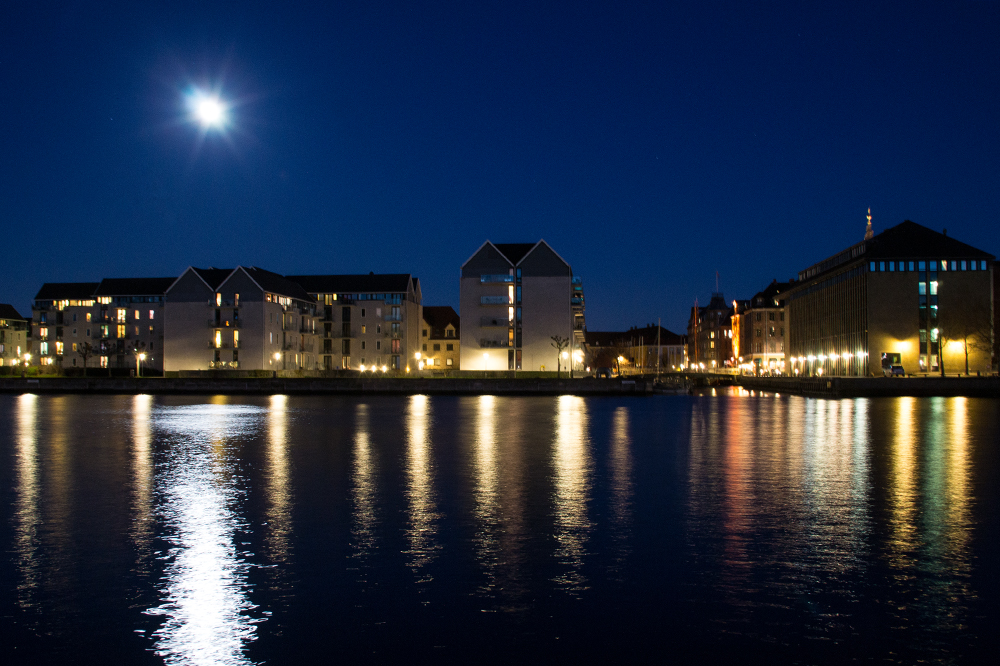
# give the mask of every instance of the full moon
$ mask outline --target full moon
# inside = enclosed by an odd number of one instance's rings
[[[224,122],[225,112],[225,108],[219,100],[214,98],[201,98],[195,102],[194,111],[197,118],[204,127],[219,126]]]

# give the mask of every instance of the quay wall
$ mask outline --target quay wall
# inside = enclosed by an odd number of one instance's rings
[[[574,379],[522,378],[333,378],[201,378],[179,377],[157,378],[123,378],[42,377],[38,378],[0,378],[0,393],[96,393],[119,394],[281,394],[298,395],[369,394],[459,394],[482,395],[652,395],[654,381],[642,379],[613,380],[588,378]]]
[[[737,376],[736,383],[744,389],[813,396],[844,397],[911,396],[916,397],[953,396],[986,397],[1000,398],[1000,377],[993,376],[985,377],[939,377],[812,377],[802,378]]]

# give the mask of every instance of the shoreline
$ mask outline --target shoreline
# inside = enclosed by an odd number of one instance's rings
[[[953,376],[949,377],[813,377],[806,378],[735,376],[735,384],[745,389],[779,393],[787,393],[812,397],[845,398],[864,397],[977,397],[1000,398],[1000,377]]]
[[[161,394],[348,395],[354,394],[513,395],[645,396],[653,394],[653,380],[640,378],[619,380],[584,378],[574,379],[520,378],[356,378],[130,378],[37,377],[33,378],[0,378],[0,393],[47,393]]]

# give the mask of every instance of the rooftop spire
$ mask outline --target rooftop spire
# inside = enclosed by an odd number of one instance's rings
[[[869,206],[867,217],[867,226],[864,238],[866,240],[870,240],[874,235],[872,227],[872,219],[870,207]]]

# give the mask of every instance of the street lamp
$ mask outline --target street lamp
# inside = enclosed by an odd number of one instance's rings
[[[488,370],[488,352],[483,352],[484,362],[484,371]]]
[[[141,377],[141,371],[140,362],[145,360],[146,357],[146,353],[137,353],[136,356],[136,373],[137,377]]]

